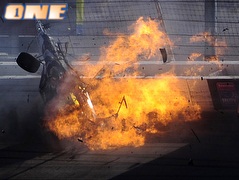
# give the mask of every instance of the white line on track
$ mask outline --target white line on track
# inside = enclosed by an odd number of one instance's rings
[[[15,79],[39,79],[40,77],[40,75],[17,75],[19,76],[15,75],[10,75],[6,76],[0,76],[0,80]]]

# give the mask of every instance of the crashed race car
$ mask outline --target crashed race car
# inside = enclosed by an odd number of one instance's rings
[[[65,44],[65,48],[64,52],[61,42],[57,43],[48,35],[47,30],[47,26],[45,27],[40,21],[36,21],[36,28],[38,33],[37,38],[41,51],[41,56],[36,57],[26,52],[21,52],[18,56],[16,60],[17,64],[23,69],[31,73],[36,73],[42,64],[42,70],[39,88],[40,93],[45,104],[47,104],[55,98],[59,93],[59,89],[61,84],[66,81],[66,77],[70,76],[73,82],[69,83],[72,87],[72,92],[65,92],[68,100],[66,103],[72,103],[76,105],[78,109],[80,109],[83,117],[92,121],[96,118],[95,111],[85,84],[83,82],[77,72],[71,67],[66,59],[67,47],[67,43]]]

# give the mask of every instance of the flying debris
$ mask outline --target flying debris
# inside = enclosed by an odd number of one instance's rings
[[[200,144],[200,142],[201,142],[199,138],[193,129],[191,127],[191,130],[194,135]]]
[[[77,140],[82,143],[84,142],[83,139],[79,138]]]
[[[167,62],[167,53],[165,48],[160,48],[160,50],[164,64],[165,63]]]
[[[119,101],[119,105],[120,104],[118,109],[115,115],[116,119],[118,117],[119,113],[120,110],[123,103],[124,103],[126,108],[128,108],[127,103],[125,97],[124,95],[120,103]]]
[[[230,30],[228,28],[224,28],[223,31],[224,32]]]

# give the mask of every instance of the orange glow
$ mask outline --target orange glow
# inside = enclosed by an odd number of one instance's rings
[[[118,38],[112,43],[107,48],[103,49],[102,55],[100,60],[115,62],[124,61],[136,62],[138,60],[138,56],[142,56],[146,59],[148,59],[152,56],[160,55],[157,53],[159,53],[158,49],[165,46],[166,44],[166,35],[158,29],[158,23],[149,19],[146,22],[141,16],[136,22],[130,29],[133,29],[133,33],[129,36],[121,36]]]
[[[227,49],[227,44],[225,39],[220,38],[220,40],[215,37],[217,36],[214,36],[208,32],[204,32],[193,36],[190,39],[190,43],[201,42],[205,42],[210,46],[214,47],[215,53],[204,57],[204,60],[216,65],[217,66],[217,70],[222,70],[223,68],[223,67],[220,60],[220,56],[224,56],[223,55]],[[200,75],[201,73],[205,68],[205,66],[200,66],[198,67],[192,67],[188,69],[185,73],[187,75]],[[202,55],[199,53],[192,53],[188,58],[188,60],[193,61]]]
[[[213,35],[208,32],[202,32],[204,33],[200,33],[191,37],[190,40],[190,42],[206,42],[212,46],[215,46],[215,39]]]
[[[92,99],[98,99],[95,103],[96,107],[96,111],[101,112],[100,116],[105,117],[112,115],[113,112],[116,112],[119,100],[120,101],[124,95],[125,97],[128,108],[122,107],[119,114],[119,119],[130,119],[128,123],[135,126],[139,127],[144,124],[149,124],[148,120],[149,113],[153,112],[158,115],[155,120],[166,125],[169,122],[175,119],[180,114],[186,111],[197,110],[201,109],[197,105],[190,107],[191,105],[186,97],[182,95],[180,89],[176,87],[179,85],[179,81],[175,77],[171,75],[165,75],[161,78],[155,79],[120,79],[116,80],[112,79],[106,79],[98,80],[97,89],[91,92]],[[197,119],[199,114],[195,114],[194,119]],[[189,120],[192,118],[187,116],[185,120]],[[104,102],[104,106],[99,102]]]
[[[210,56],[212,57],[206,57],[208,58],[204,60],[211,61],[218,61],[220,60],[218,56],[223,55],[227,48],[227,44],[224,38],[219,40],[214,36],[208,32],[202,32],[204,33],[200,33],[191,37],[190,40],[191,43],[200,42],[205,42],[209,44],[210,46],[214,46],[215,48],[215,55]]]
[[[95,80],[95,89],[91,91],[91,96],[97,115],[97,119],[94,123],[84,119],[80,118],[80,113],[76,105],[64,107],[64,110],[59,112],[56,117],[49,121],[48,126],[60,139],[65,138],[72,138],[74,139],[81,138],[90,149],[107,149],[130,145],[133,146],[140,146],[144,144],[146,133],[159,133],[158,126],[165,126],[170,122],[182,119],[185,121],[190,121],[200,119],[200,107],[196,104],[192,104],[186,96],[181,93],[180,89],[177,88],[179,81],[173,76],[166,76],[166,77],[155,79],[116,79],[108,78]],[[117,116],[116,114],[118,110],[123,96],[126,102],[122,104]]]
[[[153,57],[158,57],[160,60],[160,53],[159,48],[167,46],[166,42],[172,44],[172,42],[169,42],[165,33],[161,32],[158,28],[159,24],[155,21],[148,19],[146,22],[141,16],[130,28],[131,31],[133,31],[131,35],[121,35],[107,47],[103,47],[101,50],[101,54],[100,61],[105,61],[119,63],[125,62],[119,66],[117,64],[110,67],[116,73],[123,71],[135,62],[139,60],[147,60]]]
[[[200,53],[192,53],[188,58],[189,61],[194,61],[201,56],[203,55]]]
[[[54,109],[48,108],[54,112],[47,113],[47,127],[51,130],[61,139],[66,138],[72,140],[79,139],[86,144],[91,150],[116,148],[124,146],[142,146],[145,142],[146,133],[160,133],[160,127],[165,126],[170,122],[179,120],[188,121],[196,120],[200,118],[200,107],[189,100],[188,94],[182,93],[180,81],[173,75],[163,75],[153,79],[122,78],[118,78],[118,74],[123,73],[130,67],[135,66],[131,64],[135,62],[140,58],[149,59],[151,57],[158,56],[159,48],[164,46],[166,36],[158,30],[159,24],[149,19],[146,21],[140,18],[133,27],[133,33],[128,36],[120,36],[107,47],[103,48],[99,63],[95,65],[89,64],[84,74],[91,75],[98,75],[99,79],[84,79],[90,87],[89,91],[97,116],[93,122],[82,117],[77,103],[70,105],[66,105],[61,103],[68,93],[72,92],[72,87],[63,83],[61,89],[64,93],[60,92],[60,96],[50,103]],[[133,76],[138,73],[135,68],[133,72],[127,75]],[[102,61],[106,61],[110,62],[107,66],[100,63]]]

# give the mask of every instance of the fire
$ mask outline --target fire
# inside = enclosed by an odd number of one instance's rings
[[[103,51],[100,60],[109,61],[119,62],[126,61],[135,62],[137,61],[139,56],[143,56],[144,58],[148,59],[152,56],[158,55],[159,52],[158,49],[165,46],[166,39],[166,35],[158,29],[158,23],[149,19],[146,22],[141,16],[136,22],[130,29],[133,29],[133,33],[131,35],[127,36],[123,36],[123,35],[116,39],[117,40],[113,42],[106,48],[102,49]]]
[[[223,68],[222,64],[220,60],[220,56],[222,56],[225,52],[227,49],[227,45],[226,40],[221,38],[219,39],[217,39],[217,37],[208,32],[204,32],[195,35],[190,38],[190,43],[200,42],[199,43],[205,42],[207,45],[212,46],[213,49],[214,47],[215,52],[210,55],[204,56],[204,60],[212,64],[216,65],[218,70],[223,70]],[[203,65],[201,66],[192,67],[185,72],[186,75],[192,75],[197,76],[195,75],[200,75],[201,73],[205,68],[205,66]],[[203,55],[200,53],[194,53],[196,52],[192,53],[191,54],[188,58],[189,61],[194,61]]]
[[[77,92],[73,91],[71,82],[77,83],[68,76],[65,83],[62,84],[59,91],[59,95],[50,105],[51,112],[48,112],[46,117],[47,127],[57,135],[61,139],[78,139],[86,144],[91,150],[102,149],[108,149],[126,146],[141,146],[145,143],[146,133],[160,133],[160,127],[165,126],[172,121],[181,120],[188,121],[195,120],[200,118],[200,108],[198,104],[193,104],[179,88],[180,81],[173,75],[164,75],[151,79],[123,78],[119,78],[119,74],[124,74],[129,67],[133,67],[135,71],[129,75],[139,74],[135,66],[135,62],[140,58],[148,59],[158,55],[160,47],[164,46],[166,35],[158,30],[158,23],[149,19],[146,21],[142,18],[141,17],[132,27],[134,32],[128,36],[121,35],[107,47],[102,48],[102,53],[99,63],[96,65],[89,64],[91,72],[95,72],[100,71],[96,79],[84,79],[89,85],[89,90],[96,114],[96,119],[87,119],[83,117],[82,112],[79,107],[81,103],[71,103],[71,105],[64,101],[77,99]],[[101,61],[114,62],[107,67],[102,65]],[[88,75],[92,75],[89,71],[84,73]]]
[[[117,64],[111,66],[111,74],[113,70],[114,75],[119,72],[123,71],[135,62],[139,60],[147,60],[153,57],[159,57],[160,53],[159,48],[166,46],[166,42],[173,43],[168,41],[166,34],[158,29],[159,24],[155,21],[148,19],[146,22],[141,16],[136,22],[136,23],[131,26],[130,29],[133,33],[130,35],[121,35],[107,47],[103,47],[101,50],[101,54],[100,61],[109,62],[121,63],[119,67]],[[138,68],[135,65],[134,68]]]
[[[122,99],[123,95],[126,100],[127,108],[125,107],[120,109],[119,119],[126,119],[131,126],[139,127],[143,125],[151,129],[154,127],[148,125],[153,121],[157,121],[165,125],[169,122],[174,120],[183,113],[190,112],[196,110],[197,114],[193,113],[193,117],[188,115],[184,117],[186,121],[187,120],[198,119],[200,110],[199,106],[191,104],[186,97],[182,95],[180,89],[177,88],[180,82],[172,75],[165,76],[154,79],[121,79],[117,80],[113,79],[104,79],[99,81],[97,85],[97,89],[92,92],[91,95],[93,99],[98,99],[95,103],[96,107],[96,111],[101,111],[101,116],[104,117],[110,116],[113,109],[116,113],[118,101]],[[155,117],[149,119],[150,113],[154,113]],[[99,102],[103,102],[106,104],[103,105]]]
[[[192,43],[197,42],[205,42],[209,45],[213,47],[215,47],[215,55],[212,54],[211,57],[205,59],[205,60],[210,61],[218,61],[220,60],[219,56],[224,54],[227,49],[227,44],[225,39],[217,39],[216,36],[215,36],[208,32],[204,32],[195,35],[190,38],[190,42]],[[195,54],[194,52],[193,54]]]
[[[192,53],[188,58],[189,61],[194,61],[201,56],[203,55],[200,53]]]
[[[215,46],[215,38],[211,33],[207,32],[202,32],[204,33],[200,33],[195,35],[190,38],[190,42],[206,42],[212,46]]]

